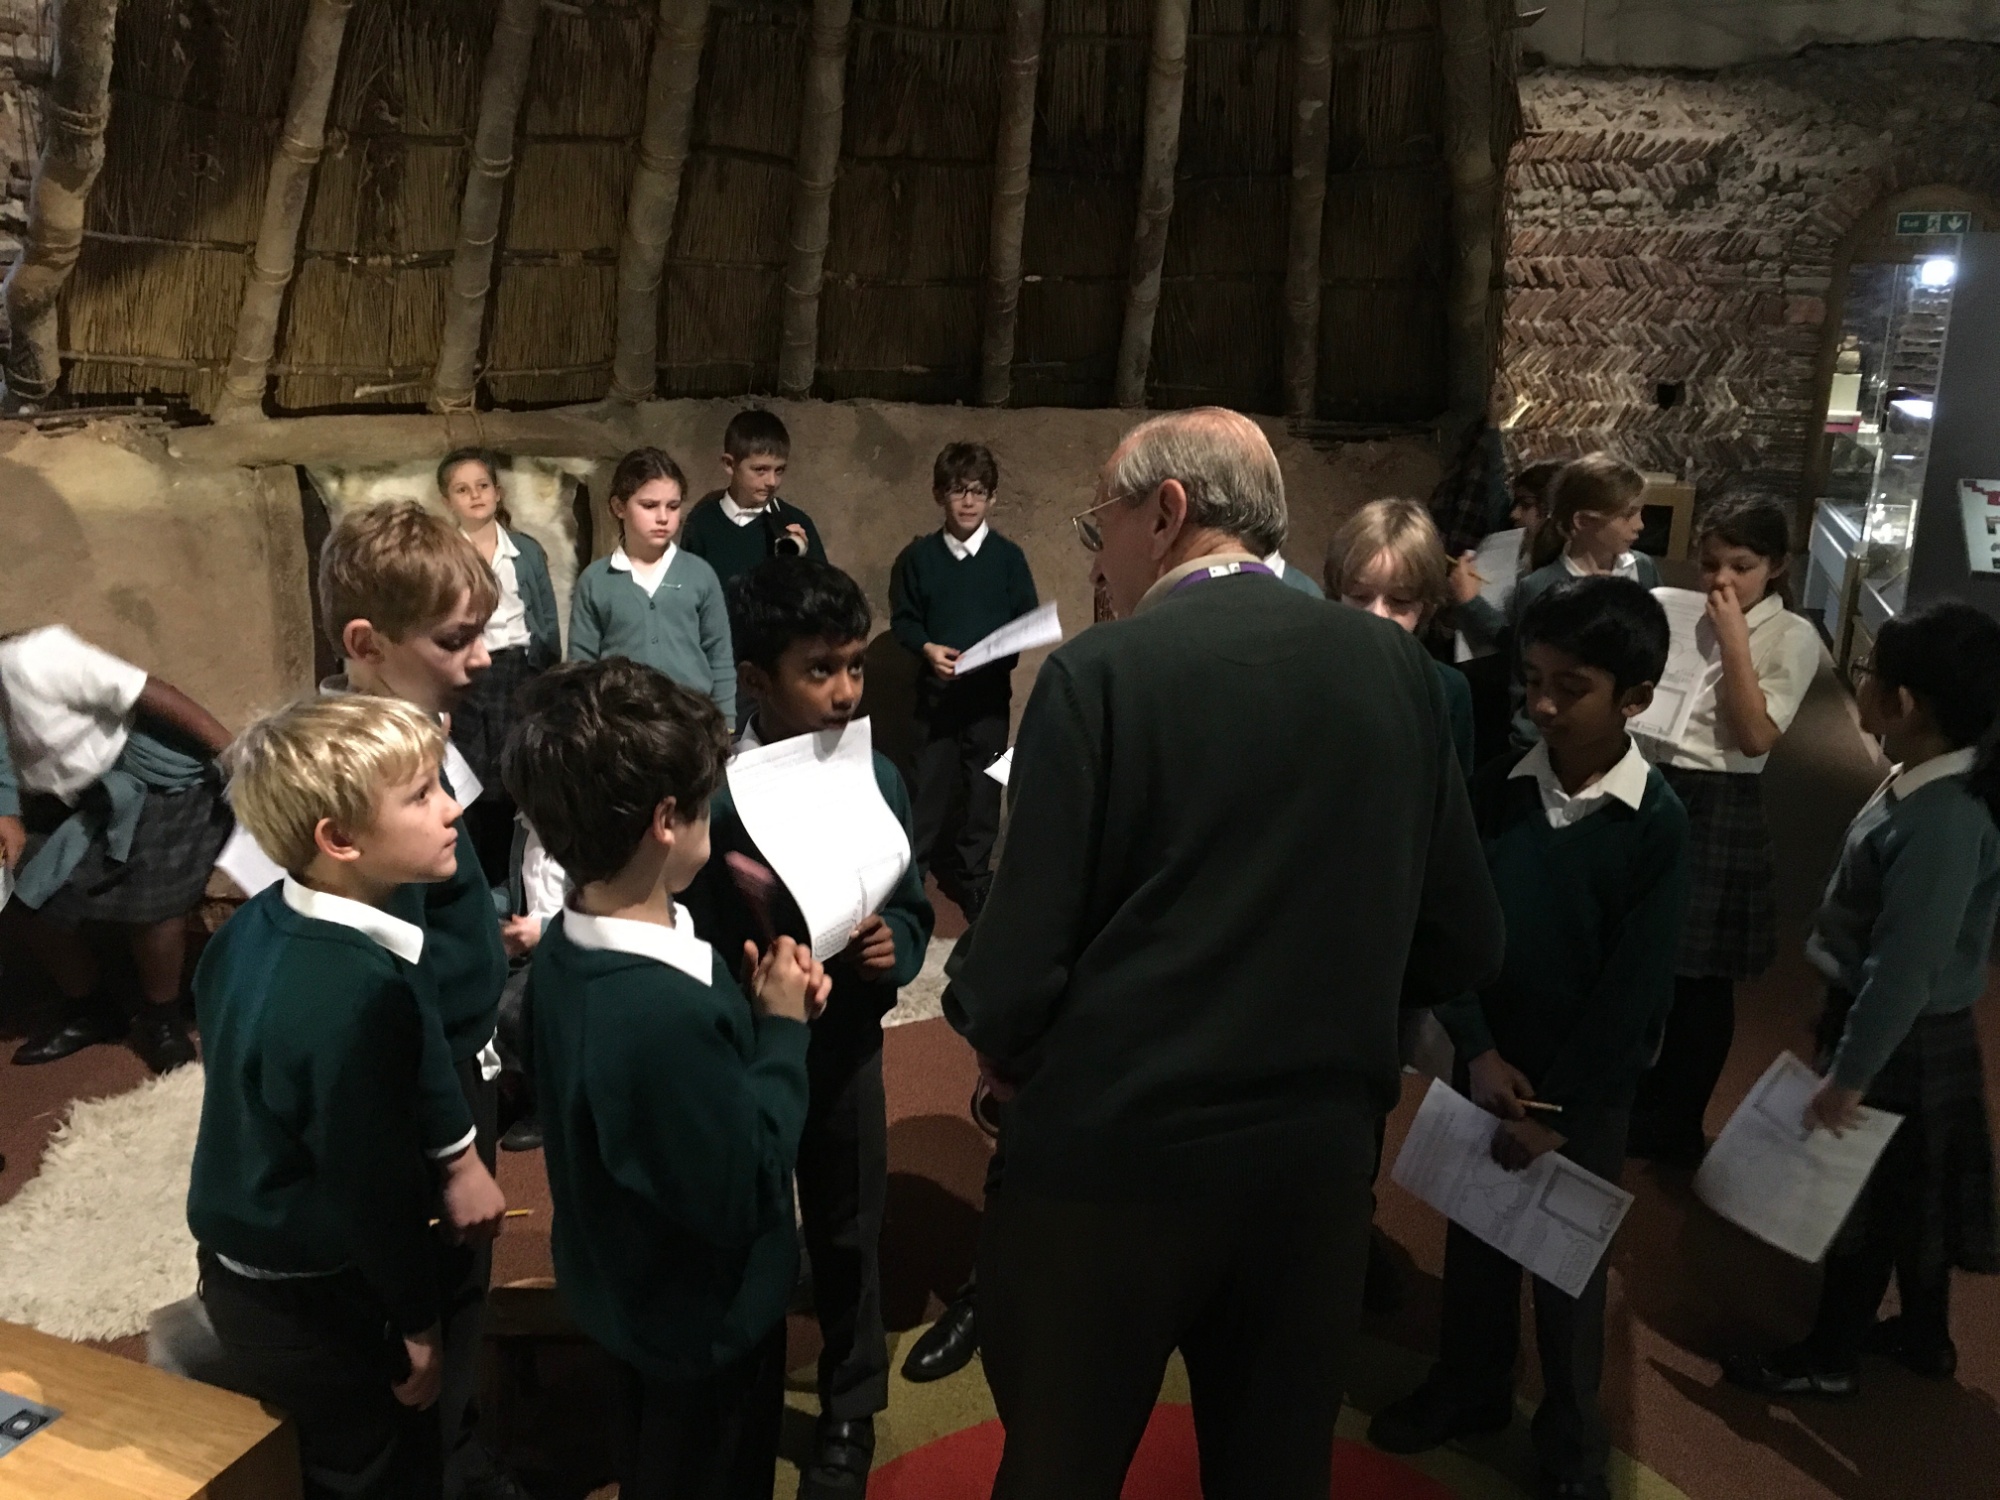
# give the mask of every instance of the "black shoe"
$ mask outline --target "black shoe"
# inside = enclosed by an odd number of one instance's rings
[[[1863,1338],[1862,1347],[1864,1351],[1892,1358],[1917,1374],[1931,1379],[1948,1380],[1954,1376],[1958,1360],[1955,1344],[1947,1337],[1940,1340],[1913,1334],[1903,1316],[1898,1315],[1876,1322]]]
[[[541,1149],[543,1145],[543,1129],[537,1114],[528,1114],[516,1120],[501,1137],[499,1143],[500,1149],[510,1152],[527,1152]]]
[[[37,1033],[24,1041],[13,1054],[14,1065],[31,1066],[60,1060],[88,1047],[118,1041],[127,1025],[107,1007],[92,1003],[76,1011],[58,1027]]]
[[[1513,1414],[1511,1403],[1472,1404],[1435,1379],[1428,1379],[1413,1392],[1379,1411],[1369,1425],[1368,1438],[1375,1447],[1394,1454],[1412,1454],[1426,1451],[1462,1437],[1498,1433],[1510,1426]]]
[[[1764,1356],[1733,1355],[1721,1361],[1724,1378],[1738,1387],[1769,1396],[1815,1396],[1846,1399],[1859,1393],[1857,1371],[1824,1366],[1803,1342]]]
[[[1543,1500],[1611,1500],[1611,1491],[1606,1477],[1601,1473],[1584,1479],[1556,1479],[1544,1476],[1540,1482],[1539,1493]]]
[[[840,1422],[821,1417],[817,1424],[812,1458],[801,1479],[798,1500],[863,1500],[876,1443],[872,1417]]]
[[[197,1050],[176,1003],[142,1005],[131,1029],[130,1039],[133,1049],[155,1075],[162,1075],[196,1060]]]
[[[948,1305],[935,1324],[913,1345],[902,1366],[902,1377],[913,1383],[928,1383],[955,1374],[968,1364],[978,1349],[978,1337],[975,1294],[967,1290]]]

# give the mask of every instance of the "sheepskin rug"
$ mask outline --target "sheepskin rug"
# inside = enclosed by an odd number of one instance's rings
[[[194,1294],[196,1283],[195,1245],[186,1223],[186,1201],[203,1091],[203,1069],[191,1064],[115,1097],[76,1102],[46,1149],[39,1171],[0,1211],[0,1318],[71,1340],[108,1340],[145,1332],[153,1310]]]
[[[955,940],[934,938],[930,944],[922,970],[915,980],[900,992],[897,1006],[883,1018],[883,1026],[889,1027],[942,1017],[942,995],[946,986],[945,965],[955,946]]]

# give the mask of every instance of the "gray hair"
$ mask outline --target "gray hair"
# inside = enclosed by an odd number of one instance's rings
[[[1151,494],[1168,479],[1178,480],[1187,492],[1192,523],[1236,537],[1260,558],[1280,551],[1288,533],[1288,515],[1280,466],[1263,431],[1247,417],[1220,407],[1206,407],[1155,416],[1130,430],[1112,464],[1109,483],[1113,496],[1135,501]]]

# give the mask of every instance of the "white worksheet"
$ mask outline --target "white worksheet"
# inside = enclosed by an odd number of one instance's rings
[[[1063,638],[1056,602],[1052,600],[996,630],[961,653],[954,664],[954,677],[960,677],[1003,658],[1043,646],[1058,644]]]
[[[455,744],[447,740],[442,767],[444,779],[449,783],[453,798],[462,808],[472,805],[483,793],[483,785]]]
[[[1785,1052],[1773,1062],[1725,1126],[1694,1179],[1695,1193],[1720,1215],[1785,1252],[1809,1263],[1821,1260],[1903,1117],[1864,1107],[1859,1123],[1840,1136],[1803,1126],[1804,1109],[1822,1082],[1820,1075],[1794,1055]]]
[[[1483,580],[1478,595],[1504,614],[1519,583],[1519,560],[1525,532],[1518,528],[1489,534],[1477,544],[1472,565]],[[1454,660],[1461,663],[1473,659],[1475,653],[1462,633],[1455,633]]]
[[[1391,1172],[1394,1181],[1488,1244],[1572,1297],[1582,1293],[1633,1201],[1632,1195],[1555,1152],[1544,1154],[1523,1172],[1510,1172],[1491,1159],[1491,1142],[1501,1122],[1440,1080],[1433,1080]],[[1547,1122],[1560,1133],[1560,1115]]]
[[[1686,732],[1692,713],[1704,694],[1713,694],[1721,676],[1720,654],[1713,627],[1706,614],[1707,596],[1697,591],[1661,587],[1651,591],[1664,608],[1672,634],[1666,667],[1655,689],[1652,704],[1630,722],[1630,732],[1666,748],[1677,744]]]
[[[748,834],[801,909],[810,932],[815,957],[823,961],[845,949],[856,926],[876,912],[908,868],[913,854],[904,828],[882,796],[874,776],[871,724],[863,717],[843,729],[793,737],[739,753],[728,765],[728,782],[735,806]]]
[[[248,896],[253,896],[282,879],[286,871],[269,857],[244,825],[237,823],[215,861],[215,867],[223,872]]]
[[[984,774],[1004,787],[1008,785],[1011,773],[1011,767],[1014,751],[1010,746],[998,759],[985,769]]]

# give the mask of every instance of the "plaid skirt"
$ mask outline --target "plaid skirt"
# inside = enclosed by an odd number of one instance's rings
[[[1986,1274],[2000,1273],[2000,1230],[1996,1226],[1994,1158],[1984,1097],[1984,1071],[1972,1009],[1952,1014],[1920,1017],[1869,1087],[1865,1103],[1904,1116],[1835,1241],[1832,1252],[1858,1253],[1887,1241],[1916,1250],[1916,1270],[1932,1275],[1954,1268]],[[1822,1059],[1829,1059],[1841,1036],[1852,999],[1841,991],[1829,991],[1818,1037]]]
[[[183,915],[199,903],[216,859],[233,828],[233,818],[216,779],[181,792],[147,791],[127,861],[114,862],[102,837],[93,841],[68,879],[41,907],[40,915],[58,927],[71,928],[85,922],[148,924]],[[72,810],[53,797],[32,795],[23,798],[23,816],[29,830],[27,857],[32,857]]]
[[[451,739],[486,790],[498,798],[506,797],[500,778],[500,759],[507,732],[516,717],[515,702],[519,690],[539,673],[530,658],[530,648],[520,647],[494,652],[490,668],[477,676],[451,714]]]
[[[1768,968],[1777,955],[1775,857],[1761,798],[1759,775],[1703,771],[1661,766],[1661,773],[1685,805],[1691,823],[1688,853],[1691,893],[1674,970],[1685,977],[1754,978]]]

